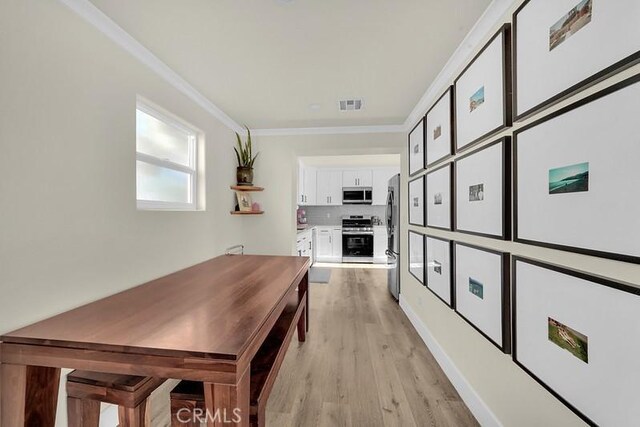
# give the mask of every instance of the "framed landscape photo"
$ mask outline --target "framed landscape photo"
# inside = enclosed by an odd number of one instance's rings
[[[487,138],[512,124],[511,62],[510,24],[505,24],[490,40],[455,80],[455,147],[457,152],[468,148],[475,143]]]
[[[426,196],[426,206],[427,226],[429,227],[447,230],[452,230],[452,224],[453,198],[452,192],[453,172],[453,163],[448,163],[427,173]]]
[[[426,236],[425,240],[426,254],[426,286],[431,291],[441,300],[450,307],[454,306],[452,279],[453,275],[452,264],[452,255],[453,249],[452,242],[449,240],[431,236]]]
[[[455,271],[454,275],[455,305],[456,312],[484,336],[505,353],[509,353],[511,349],[510,306],[510,297],[509,254],[471,245],[455,242],[454,247]]]
[[[640,264],[640,198],[636,197],[640,183],[638,176],[638,161],[640,154],[638,115],[640,111],[640,76],[634,76],[575,103],[514,132],[515,168],[514,240],[520,242]]]
[[[485,146],[478,150],[464,155],[456,160],[456,177],[455,181],[456,189],[455,230],[461,232],[506,240],[510,238],[511,230],[511,137],[504,137]]]
[[[514,113],[517,121],[523,119],[619,71],[640,61],[640,16],[637,0],[604,1],[600,0],[526,0],[514,14]]]
[[[426,162],[427,168],[435,163],[451,156],[454,150],[453,145],[453,107],[454,103],[453,96],[453,86],[450,86],[440,98],[436,102],[427,113],[425,117],[426,131],[425,135],[426,147]]]
[[[408,151],[409,171],[409,175],[412,176],[425,169],[424,128],[424,119],[421,119],[408,135]]]
[[[409,184],[409,212],[409,224],[419,226],[425,226],[425,175],[408,182]]]
[[[423,285],[425,285],[425,257],[425,235],[413,231],[409,231],[409,273],[413,276]]]
[[[513,257],[513,319],[514,335],[513,360],[548,390],[591,425],[630,427],[637,425],[640,418],[637,387],[640,382],[640,371],[637,366],[640,354],[640,288],[600,277],[520,257]]]

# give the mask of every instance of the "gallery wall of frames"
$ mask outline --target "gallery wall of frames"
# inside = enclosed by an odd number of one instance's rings
[[[533,259],[431,235],[430,228],[640,264],[640,177],[637,164],[640,159],[640,75],[635,75],[546,114],[548,108],[640,62],[640,7],[636,1],[560,0],[526,0],[513,14],[512,21],[500,28],[428,110],[408,135],[409,273],[501,351],[513,355],[511,360],[590,425],[634,425],[640,417],[636,388],[640,378],[636,364],[640,357],[640,287]],[[538,118],[512,131],[504,132],[535,114]]]

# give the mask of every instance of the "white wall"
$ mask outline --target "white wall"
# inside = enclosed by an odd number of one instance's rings
[[[462,382],[466,382],[479,398],[479,407],[485,406],[483,412],[498,425],[523,427],[554,426],[583,426],[584,422],[512,362],[510,355],[505,355],[420,284],[409,272],[405,256],[401,259],[401,288],[402,298],[412,312],[417,314],[419,326],[429,331],[437,344],[444,352],[444,357],[457,368]],[[409,226],[405,210],[402,216],[402,249],[406,254],[408,250],[407,228],[419,232],[525,256],[635,284],[640,285],[640,266],[565,252],[427,228]],[[514,130],[597,90],[640,72],[640,66],[636,66],[584,92],[518,124],[481,144],[494,141],[503,135],[510,135]],[[475,47],[477,52],[504,22],[509,22],[516,5],[503,18],[502,22],[487,32],[485,39]],[[408,188],[406,148],[402,158],[402,188]],[[437,92],[443,92],[464,67],[460,67]],[[401,206],[407,206],[406,191],[403,191]]]
[[[294,253],[296,228],[297,160],[298,156],[353,155],[376,154],[396,154],[401,152],[406,143],[406,135],[399,133],[381,133],[377,134],[274,136],[255,137],[256,147],[260,152],[256,165],[254,183],[265,188],[265,192],[256,194],[255,199],[261,203],[265,211],[263,216],[239,218],[243,223],[245,232],[244,237],[247,251],[251,253],[290,255]]]
[[[234,134],[215,119],[57,1],[25,0],[8,0],[0,4],[0,334],[147,281],[220,254],[227,247],[242,241],[242,223],[229,215],[234,195],[227,187],[235,181]],[[206,132],[206,212],[145,212],[136,210],[135,181],[135,107],[137,94],[144,96]],[[59,411],[59,425],[66,425],[63,412]]]

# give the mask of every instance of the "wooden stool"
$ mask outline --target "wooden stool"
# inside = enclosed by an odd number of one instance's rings
[[[298,331],[299,342],[306,341],[306,297],[298,299],[298,294],[295,294],[284,310],[251,362],[250,369],[250,425],[261,427],[266,426],[266,404],[296,327]],[[182,381],[170,393],[172,427],[199,427],[200,425],[197,415],[202,415],[202,421],[206,423],[204,388],[202,382]],[[235,414],[227,414],[228,419]]]
[[[147,418],[147,397],[163,383],[165,379],[84,371],[77,370],[70,373],[67,377],[66,387],[68,396],[67,402],[68,410],[68,426],[73,427],[98,427],[100,414],[100,403],[102,402],[118,405],[119,419],[119,427],[136,427],[149,426],[150,424]]]

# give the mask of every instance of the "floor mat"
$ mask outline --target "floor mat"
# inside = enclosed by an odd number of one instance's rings
[[[332,271],[330,268],[311,267],[309,271],[309,282],[316,283],[329,283]]]

